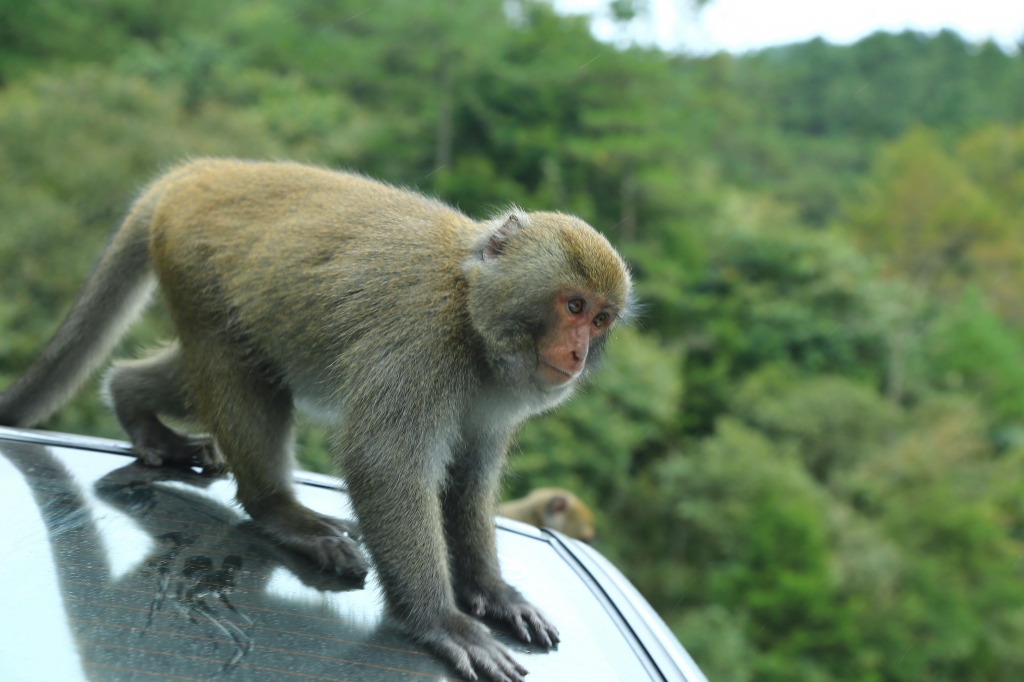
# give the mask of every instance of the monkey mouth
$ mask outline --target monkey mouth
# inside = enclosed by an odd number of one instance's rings
[[[547,361],[542,358],[538,358],[540,364],[544,365],[549,368],[554,370],[560,374],[565,376],[572,380],[576,375]]]

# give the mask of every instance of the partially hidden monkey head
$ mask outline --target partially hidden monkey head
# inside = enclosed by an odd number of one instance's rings
[[[499,509],[500,515],[539,527],[550,527],[576,539],[591,543],[595,536],[595,524],[593,513],[578,497],[568,490],[560,488],[540,488],[532,491],[525,497],[502,504]]]
[[[543,515],[543,525],[553,528],[569,536],[590,544],[595,536],[595,525],[593,515],[589,508],[573,494],[565,490],[554,489],[545,504]]]
[[[541,390],[564,392],[593,365],[611,329],[630,311],[632,284],[626,263],[605,238],[579,218],[552,212],[525,213],[513,208],[484,224],[484,231],[473,244],[471,258],[464,264],[469,286],[469,310],[474,327],[487,346],[492,364],[514,368],[519,381],[523,373]]]

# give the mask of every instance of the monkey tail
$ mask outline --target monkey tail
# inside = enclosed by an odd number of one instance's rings
[[[144,310],[155,285],[149,254],[149,229],[157,197],[150,192],[140,198],[110,241],[67,316],[38,358],[21,377],[0,395],[0,425],[25,427],[32,426],[48,417],[70,397],[109,354],[131,322]]]

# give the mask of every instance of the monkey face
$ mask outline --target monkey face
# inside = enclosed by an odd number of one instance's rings
[[[555,298],[552,329],[542,340],[538,354],[538,372],[545,383],[550,386],[561,386],[579,377],[585,368],[591,343],[606,334],[615,321],[616,312],[605,297],[584,289],[561,291]]]

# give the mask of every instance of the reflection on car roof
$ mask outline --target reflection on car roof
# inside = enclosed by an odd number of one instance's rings
[[[0,581],[13,595],[7,602],[23,613],[0,624],[0,675],[3,679],[206,680],[226,676],[235,680],[400,680],[458,679],[445,663],[388,625],[381,594],[372,570],[364,586],[329,575],[256,532],[234,499],[231,479],[213,479],[185,470],[147,468],[122,455],[78,450],[43,443],[0,441],[0,488],[6,492],[0,508],[12,525],[14,551],[0,559]],[[649,663],[642,662],[593,592],[565,562],[540,531],[499,532],[499,553],[506,578],[554,617],[565,637],[557,652],[519,643],[493,622],[497,637],[515,652],[537,679],[573,679],[583,670],[588,680],[649,679]],[[336,478],[303,476],[313,485],[298,486],[301,501],[318,511],[352,519],[346,495],[336,490]],[[43,631],[50,645],[37,656],[27,655]]]

